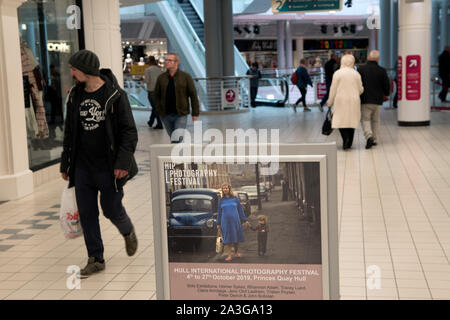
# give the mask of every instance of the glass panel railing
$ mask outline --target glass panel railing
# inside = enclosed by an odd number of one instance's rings
[[[289,89],[288,82],[283,78],[270,78],[266,77],[259,80],[259,85],[256,100],[256,104],[262,106],[266,105],[271,106],[284,107],[289,98]]]

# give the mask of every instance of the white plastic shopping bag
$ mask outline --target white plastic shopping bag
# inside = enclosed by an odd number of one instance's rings
[[[77,206],[74,187],[70,188],[66,187],[63,191],[61,200],[60,213],[60,224],[66,238],[71,239],[77,238],[83,234]]]

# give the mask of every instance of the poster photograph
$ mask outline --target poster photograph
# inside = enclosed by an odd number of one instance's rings
[[[218,300],[225,299],[280,299],[284,300],[299,299],[327,299],[328,273],[326,191],[326,156],[280,156],[277,173],[269,175],[262,174],[263,165],[259,163],[172,163],[169,157],[160,157],[160,192],[165,195],[161,201],[161,217],[166,295],[168,299]]]

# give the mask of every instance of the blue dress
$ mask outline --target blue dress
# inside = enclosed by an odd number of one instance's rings
[[[224,244],[228,244],[241,242],[245,241],[242,229],[241,221],[247,221],[242,207],[238,198],[230,198],[222,198],[218,204],[218,208],[217,225],[221,226],[223,241]]]

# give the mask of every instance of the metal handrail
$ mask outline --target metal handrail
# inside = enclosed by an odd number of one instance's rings
[[[195,80],[227,80],[236,79],[238,80],[246,78],[251,78],[254,76],[248,75],[242,75],[240,76],[229,76],[213,77],[195,78],[192,79]]]

